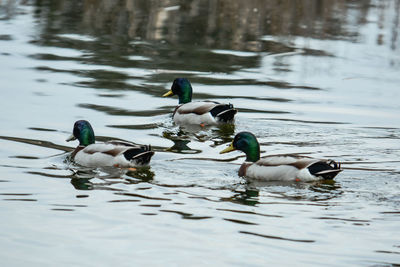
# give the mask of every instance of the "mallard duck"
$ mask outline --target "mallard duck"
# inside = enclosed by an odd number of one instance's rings
[[[259,180],[268,181],[312,181],[324,179],[332,179],[341,171],[340,164],[332,160],[323,160],[297,155],[280,155],[260,157],[260,147],[256,137],[251,132],[239,132],[234,138],[229,147],[221,151],[220,154],[226,153],[236,150],[240,150],[246,154],[246,159],[239,169],[239,176],[243,176]]]
[[[192,102],[192,86],[188,79],[184,78],[176,78],[173,83],[170,90],[162,96],[164,97],[178,95],[179,99],[179,105],[175,109],[173,113],[173,119],[176,124],[195,124],[204,126],[205,125],[214,125],[220,123],[229,122],[233,120],[234,116],[237,112],[237,110],[233,108],[233,104],[223,104],[213,101],[198,101]]]
[[[151,150],[151,146],[143,145],[139,145],[122,141],[110,141],[103,143],[95,143],[95,137],[93,129],[89,122],[85,120],[79,120],[74,123],[73,134],[65,141],[79,140],[79,144],[76,149],[72,152],[71,157],[77,164],[88,167],[103,167],[110,166],[126,168],[138,166],[147,165],[154,154]]]

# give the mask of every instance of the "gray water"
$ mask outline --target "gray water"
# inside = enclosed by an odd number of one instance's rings
[[[400,264],[400,166],[400,86],[400,1],[176,1],[111,1],[11,1],[0,1],[0,122],[0,262],[1,266],[135,266],[142,264],[157,266],[211,265],[236,266],[294,265],[303,266],[392,266]],[[264,154],[297,153],[340,161],[344,169],[332,182],[304,183],[257,183],[238,177],[237,171],[244,158],[240,152],[218,155],[236,132],[249,130],[258,137]],[[90,120],[99,141],[117,138],[152,145],[156,152],[149,168],[129,171],[112,168],[87,169],[74,165],[66,158],[75,145],[64,141],[70,134],[77,119]],[[173,124],[171,114],[178,101],[174,98],[161,98],[176,77],[189,77],[194,89],[194,99],[207,99],[233,103],[239,111],[234,125],[205,128],[181,128]]]

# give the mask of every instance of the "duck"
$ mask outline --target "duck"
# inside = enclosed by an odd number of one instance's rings
[[[124,168],[133,168],[148,165],[154,153],[151,149],[151,145],[140,145],[124,141],[114,140],[101,143],[95,143],[95,137],[93,129],[90,123],[85,120],[79,120],[74,123],[72,135],[66,139],[67,142],[75,140],[79,140],[79,144],[71,154],[71,159],[76,163],[82,166],[89,167],[106,167],[110,166]]]
[[[322,160],[296,154],[279,155],[275,155],[260,157],[260,146],[258,141],[253,133],[244,131],[236,134],[233,140],[228,147],[221,151],[220,154],[231,152],[237,150],[244,152],[246,155],[246,159],[242,164],[238,172],[239,176],[262,181],[302,181],[306,182],[322,180],[332,180],[336,175],[342,171],[340,164],[332,160]]]
[[[209,100],[197,101],[192,102],[192,87],[190,81],[186,78],[175,78],[170,90],[162,96],[165,97],[177,95],[179,99],[179,104],[173,112],[173,119],[175,123],[180,125],[189,124],[196,124],[201,126],[232,122],[237,111],[232,104],[225,104]]]

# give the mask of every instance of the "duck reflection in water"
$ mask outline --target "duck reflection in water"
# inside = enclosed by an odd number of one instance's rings
[[[251,188],[246,186],[247,187],[243,190],[236,189],[232,192],[235,193],[230,197],[226,198],[222,198],[221,201],[227,201],[240,204],[251,206],[255,206],[259,203],[258,199],[259,195],[259,189],[252,187]]]
[[[222,198],[221,201],[226,201],[251,206],[255,206],[259,204],[263,204],[262,201],[263,194],[267,193],[270,196],[274,196],[278,199],[282,200],[283,199],[292,201],[294,200],[317,201],[326,201],[341,196],[343,192],[339,183],[333,180],[322,180],[309,183],[294,183],[286,181],[257,181],[246,181],[246,183],[238,188],[232,190],[233,195],[227,198]]]
[[[190,134],[189,134],[180,127],[179,127],[177,131],[178,132],[170,131],[172,130],[167,130],[163,132],[163,137],[167,139],[168,139],[174,143],[171,147],[166,149],[166,151],[171,152],[183,154],[197,154],[202,152],[201,150],[195,149],[191,149],[188,145],[191,141]]]
[[[340,183],[334,180],[321,180],[310,182],[301,182],[295,183],[288,181],[264,181],[252,180],[247,182],[246,187],[246,191],[255,191],[259,192],[262,197],[262,191],[268,192],[268,196],[273,196],[278,199],[292,200],[317,201],[324,201],[338,197],[343,194]]]
[[[143,182],[149,182],[153,180],[155,174],[151,170],[149,166],[143,166],[145,167],[140,167],[128,169],[106,168],[102,168],[92,169],[88,168],[78,167],[78,169],[71,169],[74,173],[70,181],[74,188],[78,190],[117,190],[111,186],[117,184],[126,183],[131,184],[135,184]],[[92,181],[95,180],[96,182]]]
[[[231,140],[235,130],[235,125],[231,123],[228,123],[215,126],[204,126],[204,127],[196,125],[180,126],[174,130],[165,130],[163,133],[163,137],[170,140],[175,144],[171,147],[166,149],[166,151],[177,153],[186,154],[197,154],[203,152],[198,149],[194,149],[190,148],[188,144],[193,140],[194,141],[202,142],[211,141],[213,142],[212,147],[215,147]]]

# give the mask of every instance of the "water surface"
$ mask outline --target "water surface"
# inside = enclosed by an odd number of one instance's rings
[[[400,180],[399,31],[400,1],[272,1],[267,4],[256,1],[107,1],[6,1],[0,2],[0,53],[1,103],[0,154],[1,264],[5,266],[58,266],[159,265],[316,265],[387,266],[400,264],[400,242],[398,236],[400,217]],[[238,177],[237,171],[244,158],[239,152],[223,155],[218,154],[236,133],[245,129],[258,136],[264,154],[296,153],[341,161],[344,169],[333,182],[303,183],[259,183]],[[66,159],[75,144],[63,141],[70,135],[74,121],[86,118],[93,125],[98,142],[116,138],[152,145],[156,151],[150,168],[131,171],[109,168],[90,169],[76,166]],[[233,103],[239,110],[235,124],[208,128],[181,128],[173,124],[170,114],[179,100],[161,98],[176,77],[188,77],[192,82],[195,99],[207,99]]]

